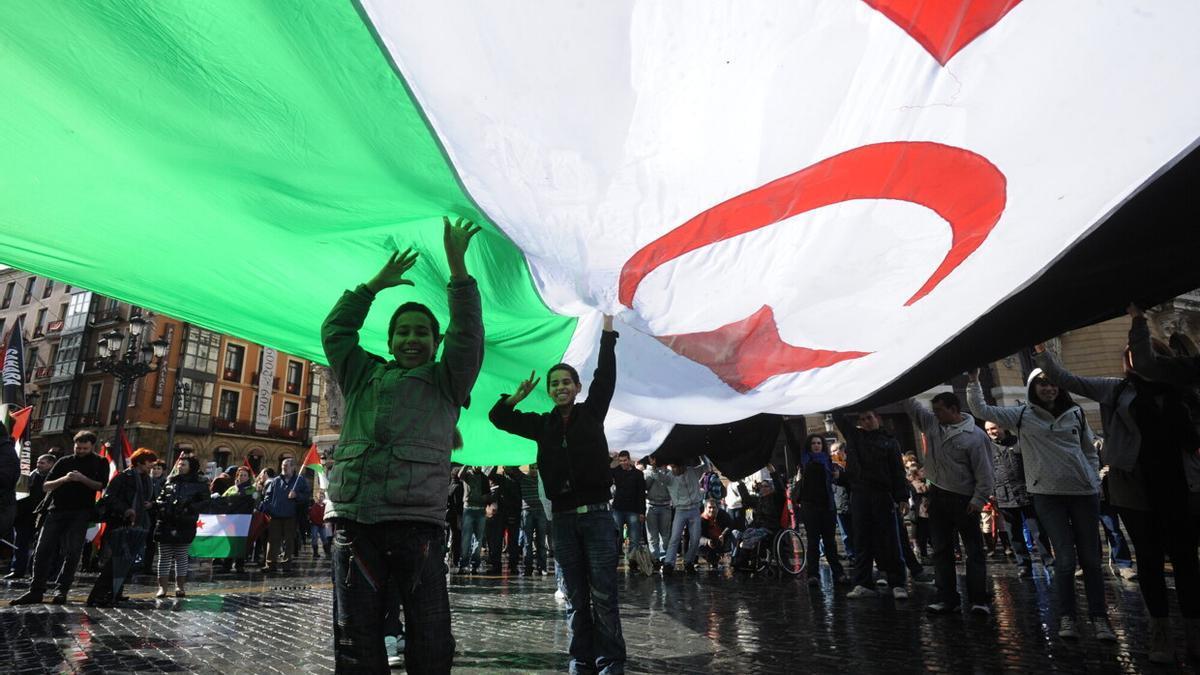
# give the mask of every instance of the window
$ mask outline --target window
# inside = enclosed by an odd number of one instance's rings
[[[54,286],[54,281],[51,279],[46,279],[43,290],[42,299],[49,298],[53,292]]]
[[[286,390],[288,394],[298,395],[300,394],[303,372],[303,368],[301,363],[289,360],[287,368]]]
[[[231,344],[227,344],[225,353],[224,364],[224,371],[223,376],[225,380],[241,382],[245,352],[245,347],[241,345]]]
[[[54,370],[52,374],[52,378],[66,378],[75,376],[82,354],[83,334],[78,334],[64,336],[60,342],[56,358],[53,364]]]
[[[32,299],[34,285],[36,281],[36,276],[32,276],[27,278],[22,301],[22,305],[28,304]]]
[[[2,302],[0,302],[0,309],[8,308],[11,305],[16,282],[9,282],[5,289]]]
[[[71,296],[64,327],[64,332],[71,332],[83,329],[87,324],[92,298],[92,293],[84,291]]]
[[[40,308],[37,312],[34,330],[34,336],[40,336],[45,334],[47,310],[47,308]]]
[[[183,368],[211,374],[216,374],[217,370],[220,345],[220,338],[219,334],[189,325],[186,329],[185,339],[183,347]]]
[[[54,433],[61,432],[65,429],[66,415],[71,393],[71,382],[52,385],[44,399],[43,415],[44,419],[42,433]]]
[[[205,428],[209,426],[209,418],[212,409],[214,389],[214,384],[184,377],[179,377],[179,383],[189,385],[188,395],[182,396],[178,401],[177,423],[182,426],[193,428]]]
[[[291,431],[296,431],[298,427],[299,404],[294,402],[286,401],[283,404],[283,413],[282,418],[284,428]]]
[[[64,289],[64,293],[70,294],[71,293],[73,288],[70,284],[66,285]]]
[[[5,335],[4,331],[6,322],[6,318],[0,316],[0,340],[4,340]]]
[[[32,347],[27,351],[25,364],[26,370],[25,378],[27,382],[32,379],[31,375],[36,366],[38,358],[38,347]]]
[[[102,390],[102,383],[97,382],[91,384],[88,391],[84,413],[90,415],[94,415],[99,411],[100,401]]]
[[[220,394],[218,413],[218,418],[230,421],[238,420],[239,395],[238,391],[226,390],[223,389]]]
[[[69,303],[62,303],[60,306],[60,310],[58,316],[58,320],[65,323],[68,311]]]

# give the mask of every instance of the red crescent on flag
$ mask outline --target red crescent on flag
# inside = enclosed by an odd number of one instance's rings
[[[991,162],[977,154],[958,147],[929,142],[890,142],[859,147],[834,156],[714,206],[640,249],[622,268],[617,297],[630,308],[641,281],[655,269],[690,252],[768,226],[816,208],[858,199],[885,199],[907,201],[931,209],[949,223],[952,234],[950,248],[930,278],[906,301],[906,307],[926,296],[983,243],[1000,218],[1006,203],[1006,178]],[[809,370],[864,356],[866,352],[813,350],[783,343],[772,312],[766,306],[748,318],[708,332],[657,337],[679,354],[706,366],[737,391],[747,392],[772,375]]]
[[[912,37],[936,60],[943,66],[967,45],[998,23],[1021,0],[944,0],[933,2],[926,0],[863,0],[866,4],[880,12]]]
[[[953,234],[950,249],[934,273],[905,304],[909,306],[929,293],[982,244],[999,219],[1006,203],[1006,179],[1002,173],[984,157],[961,148],[929,142],[891,142],[858,147],[766,184],[710,208],[640,249],[623,266],[619,281],[619,301],[630,308],[639,283],[653,270],[691,251],[762,228],[814,209],[846,201],[865,199],[887,199],[911,202],[931,209],[948,222]]]

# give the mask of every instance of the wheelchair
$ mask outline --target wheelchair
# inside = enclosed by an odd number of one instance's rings
[[[752,528],[736,533],[731,564],[734,571],[745,572],[755,575],[779,576],[783,578],[800,576],[804,571],[806,559],[803,533],[795,529],[784,528],[774,533],[764,528]]]

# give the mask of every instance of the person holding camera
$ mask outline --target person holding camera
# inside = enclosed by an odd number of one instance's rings
[[[612,479],[608,446],[603,425],[616,384],[615,346],[618,335],[613,329],[612,316],[605,316],[597,366],[585,402],[575,403],[582,386],[577,370],[564,362],[551,367],[547,374],[547,389],[556,407],[548,413],[519,412],[515,408],[540,382],[533,372],[511,395],[502,395],[489,414],[492,423],[501,430],[536,441],[538,466],[553,513],[551,528],[555,554],[566,588],[571,672],[623,673],[626,654],[619,613],[617,582],[617,547],[609,501]]]

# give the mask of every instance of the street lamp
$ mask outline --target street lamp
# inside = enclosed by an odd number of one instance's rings
[[[175,459],[174,441],[179,407],[181,402],[185,410],[190,407],[191,384],[186,381],[181,382],[179,378],[179,371],[177,370],[176,377],[169,414],[168,433],[166,451],[169,460],[168,465],[173,466]]]
[[[99,370],[113,376],[118,383],[117,404],[117,418],[113,448],[121,448],[125,417],[128,404],[128,391],[133,382],[158,369],[169,345],[162,337],[144,345],[143,333],[147,323],[141,316],[134,316],[128,322],[130,334],[127,341],[125,335],[115,329],[101,335],[97,346],[100,359],[97,365]],[[123,452],[118,451],[112,459],[119,468],[124,468]]]

